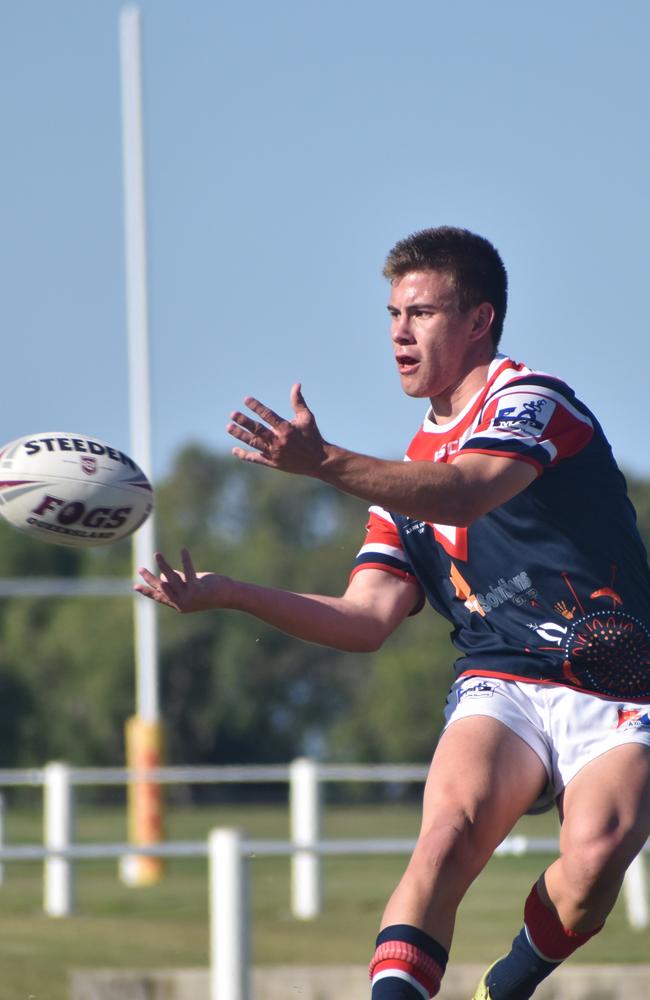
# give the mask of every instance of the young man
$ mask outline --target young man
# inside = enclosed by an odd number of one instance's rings
[[[291,391],[294,419],[287,421],[251,397],[245,402],[253,417],[235,411],[228,431],[242,444],[232,450],[239,459],[319,479],[373,504],[365,540],[345,593],[339,598],[274,590],[195,570],[186,551],[181,574],[158,556],[159,577],[143,569],[140,593],[182,612],[222,608],[241,609],[300,638],[348,650],[375,650],[425,599],[453,624],[452,640],[461,654],[446,709],[446,725],[434,755],[424,793],[422,825],[414,853],[385,910],[371,969],[373,1000],[421,1000],[438,994],[452,938],[456,910],[468,887],[522,814],[557,802],[561,821],[560,854],[533,886],[524,908],[524,924],[509,953],[486,972],[473,1000],[525,1000],[557,965],[601,929],[620,891],[624,873],[650,832],[650,573],[623,481],[597,419],[561,380],[531,370],[497,353],[507,302],[507,275],[497,251],[483,237],[448,227],[420,232],[398,243],[386,259],[392,339],[401,386],[409,396],[430,399],[430,408],[401,463],[350,452],[324,441],[297,385]]]

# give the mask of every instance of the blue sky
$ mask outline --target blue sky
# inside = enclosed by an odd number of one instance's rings
[[[647,128],[649,5],[642,2],[455,2],[413,0],[401,10],[385,0],[258,0],[229,4],[200,0],[142,0],[153,434],[153,478],[166,474],[176,450],[191,439],[225,451],[231,443],[224,429],[230,412],[248,392],[287,413],[290,383],[300,379],[326,438],[368,452],[400,458],[422,415],[423,403],[402,398],[390,348],[381,266],[395,240],[428,225],[457,224],[480,232],[498,245],[510,273],[511,296],[503,346],[513,357],[564,377],[598,413],[623,468],[650,477],[643,399],[647,398],[648,328],[649,133]],[[129,451],[118,20],[121,3],[110,0],[1,0],[0,60],[2,229],[3,440],[48,430],[90,433]]]

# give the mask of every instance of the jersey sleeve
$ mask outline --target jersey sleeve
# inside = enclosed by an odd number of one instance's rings
[[[458,454],[476,453],[502,456],[532,464],[540,475],[546,467],[576,454],[589,443],[595,431],[589,412],[577,400],[569,387],[553,379],[537,376],[533,379],[519,379],[509,383],[486,400],[479,422],[471,435],[464,443]]]
[[[365,541],[357,555],[350,575],[350,579],[359,571],[365,569],[376,569],[390,573],[403,579],[418,582],[403,548],[399,533],[389,513],[379,506],[372,506],[369,510],[369,519],[367,524]]]

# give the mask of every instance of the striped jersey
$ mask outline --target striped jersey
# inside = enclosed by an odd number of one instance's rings
[[[624,480],[597,419],[564,382],[500,355],[491,363],[486,383],[453,422],[438,426],[428,414],[409,446],[405,461],[453,462],[459,454],[499,455],[531,464],[538,474],[533,482],[515,497],[465,527],[428,523],[372,506],[365,539],[352,573],[371,567],[417,581],[428,602],[453,625],[452,641],[461,654],[455,665],[457,673],[562,685],[612,698],[650,702],[650,570]]]

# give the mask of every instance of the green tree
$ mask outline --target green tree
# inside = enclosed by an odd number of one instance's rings
[[[376,655],[352,655],[296,640],[241,613],[224,611],[183,617],[160,608],[161,706],[172,763],[284,761],[307,750],[340,760],[428,761],[440,727],[455,654],[449,639],[449,625],[429,609],[407,620]],[[56,598],[0,599],[0,758],[4,765],[39,765],[49,758],[66,758],[77,764],[119,764],[124,758],[123,723],[134,710],[133,608],[130,598]],[[182,546],[192,549],[197,566],[265,584],[307,592],[342,593],[367,520],[366,505],[317,482],[258,469],[194,444],[179,451],[169,475],[156,488],[157,529],[160,547],[175,564]],[[132,576],[130,542],[82,551],[37,542],[0,522],[0,577],[47,576],[59,577]],[[650,483],[630,476],[630,490],[646,545],[650,542]]]
[[[13,686],[16,696],[13,709],[19,733],[11,761],[27,766],[36,766],[51,758],[64,758],[79,764],[117,764],[123,759],[123,722],[133,710],[133,670],[132,611],[128,599],[27,599],[12,601],[3,618],[2,677]]]
[[[44,543],[11,527],[3,519],[0,523],[0,577],[60,577],[69,578],[79,575],[84,559],[84,553],[79,550]]]
[[[350,702],[361,672],[350,664],[360,659],[293,639],[240,613],[219,612],[191,617],[161,615],[164,707],[171,755],[177,759],[206,760],[285,760],[317,741]],[[162,546],[171,559],[183,544],[192,549],[198,567],[214,569],[238,578],[305,591],[343,592],[354,553],[360,542],[366,507],[313,481],[271,474],[192,447],[181,452],[169,479],[159,491]],[[201,483],[197,491],[187,484]]]
[[[429,760],[442,725],[442,712],[453,675],[452,665],[456,655],[449,638],[450,625],[426,606],[419,615],[408,619],[373,657],[358,688],[353,710],[343,716],[333,729],[330,750],[338,759],[349,760],[408,762]]]

